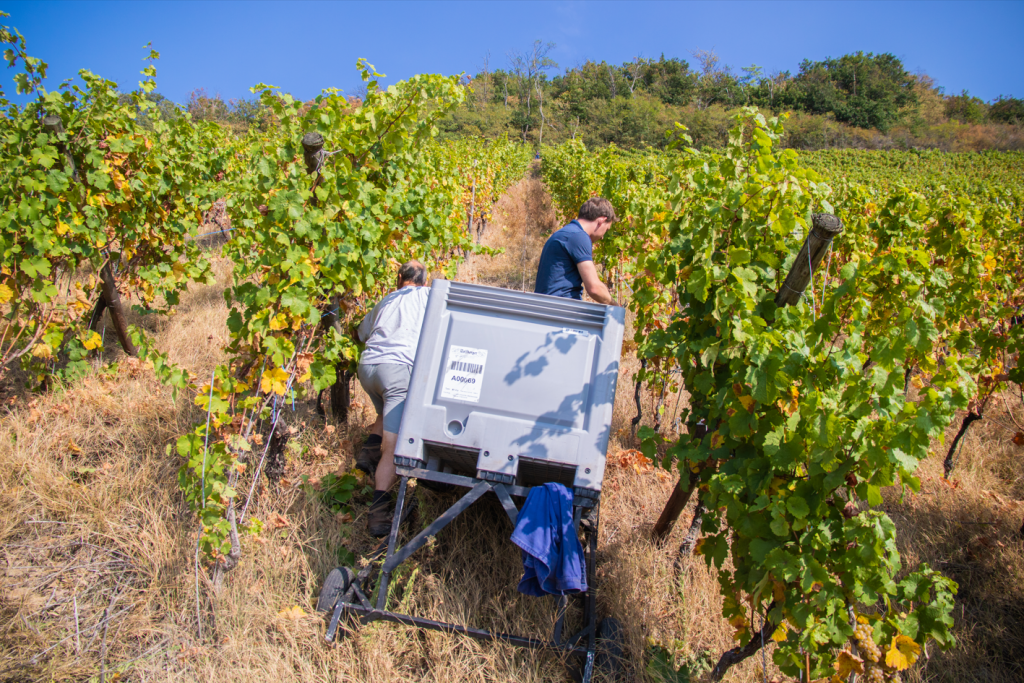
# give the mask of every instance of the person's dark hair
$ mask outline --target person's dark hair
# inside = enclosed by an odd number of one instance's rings
[[[398,272],[398,277],[400,281],[406,284],[411,284],[421,286],[426,285],[426,270],[422,263],[416,260],[411,260],[401,266]]]
[[[614,209],[610,201],[601,197],[592,197],[585,202],[581,207],[578,214],[578,218],[591,221],[596,220],[601,217],[606,217],[613,223],[618,220]]]

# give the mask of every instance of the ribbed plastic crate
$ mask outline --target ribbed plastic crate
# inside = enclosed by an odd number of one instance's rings
[[[601,490],[616,388],[624,327],[624,309],[555,297],[436,279],[432,285],[396,449],[396,465],[468,474],[486,480],[528,486],[557,481],[573,488],[576,495],[596,498]]]

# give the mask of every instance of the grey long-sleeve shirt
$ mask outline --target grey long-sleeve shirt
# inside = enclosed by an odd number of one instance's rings
[[[386,296],[365,316],[358,329],[359,338],[367,345],[360,360],[360,364],[396,364],[413,365],[430,288],[419,286],[406,286]]]

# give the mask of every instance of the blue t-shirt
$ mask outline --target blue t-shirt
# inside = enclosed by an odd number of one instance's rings
[[[582,299],[583,282],[577,266],[581,262],[593,260],[591,240],[578,221],[574,220],[548,238],[543,248],[539,263],[535,289],[535,293],[545,294],[578,300]]]

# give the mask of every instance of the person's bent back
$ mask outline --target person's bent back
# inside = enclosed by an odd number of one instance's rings
[[[607,286],[600,281],[593,261],[592,244],[602,238],[609,228],[617,219],[614,209],[609,201],[599,197],[588,199],[580,209],[578,217],[549,237],[543,249],[538,267],[535,289],[536,293],[581,300],[583,290],[598,303],[611,304],[613,300]]]
[[[378,537],[386,535],[391,527],[392,517],[387,493],[397,480],[393,456],[429,293],[426,287],[426,271],[422,264],[414,260],[400,266],[397,289],[376,305],[359,326],[358,337],[366,344],[358,366],[357,378],[373,403],[377,413],[377,419],[371,429],[371,434],[357,456],[357,467],[373,475],[375,484],[374,498],[367,516],[369,533]]]

